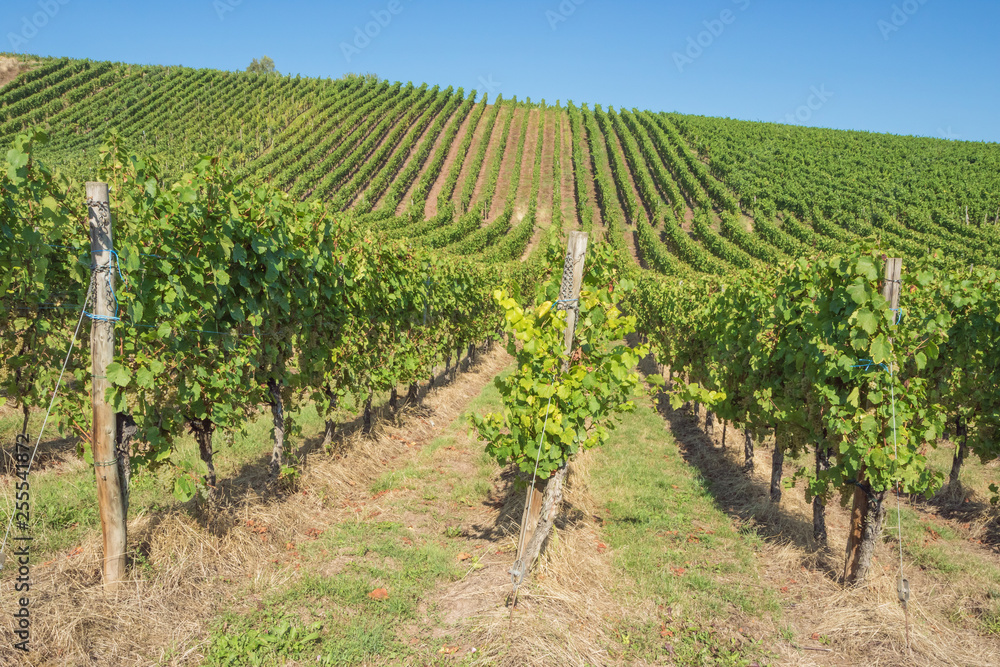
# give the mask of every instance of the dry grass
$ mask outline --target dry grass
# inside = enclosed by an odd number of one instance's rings
[[[33,63],[23,62],[19,60],[5,56],[0,56],[0,87],[3,87],[12,81],[22,72],[30,69]]]
[[[505,665],[579,665],[614,664],[606,649],[616,641],[611,632],[612,620],[636,614],[636,609],[627,610],[624,602],[615,591],[622,585],[621,576],[612,566],[610,556],[595,549],[595,543],[599,541],[597,529],[590,517],[596,509],[588,493],[586,481],[592,458],[586,452],[573,463],[566,490],[566,502],[555,538],[550,541],[539,562],[520,590],[516,607],[510,608],[511,579],[508,573],[516,550],[517,530],[524,499],[523,492],[507,493],[507,501],[498,511],[504,518],[505,536],[500,540],[501,554],[495,554],[483,571],[440,592],[437,598],[442,606],[459,606],[463,610],[462,631],[468,642],[478,649],[475,664]]]
[[[472,373],[460,374],[455,381],[430,393],[420,409],[403,409],[396,424],[381,423],[372,438],[349,432],[338,444],[339,455],[328,457],[312,455],[297,488],[263,495],[265,469],[247,471],[230,483],[216,507],[209,508],[191,503],[167,511],[139,514],[129,521],[129,547],[134,551],[129,575],[116,594],[106,593],[101,584],[100,569],[102,549],[99,535],[93,535],[74,550],[45,563],[33,563],[31,598],[31,653],[25,655],[12,648],[14,624],[8,613],[0,623],[0,664],[51,665],[192,665],[202,661],[211,624],[222,610],[245,614],[258,608],[267,594],[292,586],[306,571],[297,569],[287,544],[305,543],[329,526],[342,521],[365,521],[380,513],[379,504],[372,500],[368,487],[397,458],[410,456],[454,418],[469,399],[507,363],[506,354],[498,350],[483,357]],[[6,601],[15,598],[9,574],[3,585]]]
[[[781,591],[794,639],[773,644],[782,665],[866,664],[871,665],[977,665],[1000,664],[1000,642],[996,635],[987,635],[982,627],[959,618],[959,611],[982,609],[1000,578],[1000,563],[995,550],[968,539],[947,542],[948,566],[955,563],[956,571],[941,570],[915,563],[908,552],[927,536],[904,532],[904,573],[911,587],[909,651],[906,638],[906,614],[896,595],[899,563],[895,502],[891,505],[884,534],[887,540],[878,546],[871,578],[861,589],[844,589],[838,581],[843,570],[849,512],[834,502],[827,507],[828,548],[818,549],[811,538],[812,510],[799,489],[786,489],[778,506],[768,499],[771,464],[771,447],[756,447],[754,476],[742,475],[742,435],[729,428],[728,449],[720,450],[722,427],[716,423],[707,435],[692,414],[667,410],[667,417],[687,459],[709,480],[718,505],[767,537],[762,562],[766,563],[765,581]],[[903,512],[915,513],[920,521],[947,524],[930,505],[904,503]],[[988,511],[971,528],[954,527],[965,536],[985,531],[997,518]],[[833,649],[829,653],[797,649],[799,645]],[[790,475],[795,464],[786,459],[784,474]],[[957,492],[963,502],[968,491]]]
[[[828,507],[829,549],[816,549],[811,540],[811,510],[798,490],[786,490],[779,506],[767,499],[770,449],[757,447],[755,476],[745,477],[736,433],[729,429],[729,449],[718,447],[721,426],[706,435],[690,414],[666,410],[664,416],[693,475],[705,478],[712,504],[745,530],[758,535],[750,572],[715,575],[713,587],[774,591],[784,610],[775,618],[738,612],[729,605],[714,619],[686,598],[665,612],[605,546],[605,508],[592,495],[599,457],[585,452],[572,465],[558,528],[531,577],[522,585],[516,609],[508,607],[511,568],[524,496],[511,472],[483,462],[481,447],[456,419],[510,359],[500,350],[483,356],[474,371],[431,393],[422,409],[404,410],[397,422],[381,421],[372,439],[348,430],[331,456],[310,452],[298,486],[277,495],[265,493],[264,470],[250,466],[228,484],[217,508],[187,506],[137,515],[130,523],[130,544],[136,560],[117,596],[106,594],[100,584],[100,542],[97,536],[43,564],[32,564],[32,653],[26,658],[14,651],[11,616],[0,622],[0,663],[38,665],[197,665],[208,651],[212,625],[223,611],[248,618],[263,609],[274,592],[293,588],[310,575],[334,576],[345,567],[345,558],[335,553],[315,561],[298,560],[287,546],[307,543],[317,533],[340,525],[390,521],[410,527],[413,538],[440,542],[445,531],[461,533],[446,546],[475,553],[464,574],[437,586],[420,602],[423,620],[399,628],[399,639],[413,646],[412,663],[439,663],[441,642],[461,647],[453,657],[478,665],[624,665],[623,653],[638,664],[656,652],[627,652],[622,628],[656,627],[666,617],[711,627],[721,641],[759,639],[778,665],[1000,665],[1000,643],[975,622],[993,589],[1000,590],[998,559],[990,546],[974,542],[988,536],[996,516],[958,522],[946,516],[970,504],[913,506],[910,522],[940,526],[951,569],[919,564],[908,551],[905,570],[914,592],[910,607],[910,653],[906,650],[905,616],[895,594],[895,541],[880,545],[873,577],[865,588],[845,591],[838,582],[847,525],[846,510]],[[456,500],[459,486],[485,473],[493,489],[483,503]],[[730,555],[687,544],[684,557],[719,563]],[[916,549],[913,525],[907,525],[907,547]],[[13,598],[10,579],[4,582],[5,599]],[[407,469],[424,475],[405,480]],[[960,538],[947,539],[946,525]],[[57,467],[38,474],[60,474]]]

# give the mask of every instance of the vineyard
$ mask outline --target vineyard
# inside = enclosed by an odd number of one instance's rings
[[[4,660],[36,664],[795,664],[989,664],[1000,658],[1000,358],[1000,146],[817,129],[502,96],[352,75],[336,80],[17,56],[16,76],[0,88],[0,141],[5,147],[0,244],[0,431],[4,439],[4,601],[15,597],[14,543],[33,530],[32,651],[18,651],[17,620],[2,627]],[[30,478],[32,520],[15,518]],[[120,626],[135,634],[134,646],[114,634]]]

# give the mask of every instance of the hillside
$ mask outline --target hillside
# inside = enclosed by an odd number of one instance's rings
[[[477,92],[381,81],[369,76],[333,80],[62,59],[36,60],[0,90],[0,142],[8,144],[15,134],[36,123],[48,127],[52,140],[38,155],[80,181],[93,171],[106,131],[115,130],[129,148],[157,157],[167,177],[179,175],[202,154],[216,154],[246,178],[266,180],[302,199],[321,198],[341,209],[368,215],[375,226],[408,212],[430,229],[450,202],[456,215],[481,208],[485,222],[499,218],[512,234],[529,210],[537,177],[536,217],[531,235],[522,229],[515,244],[525,250],[555,216],[569,228],[617,228],[631,253],[647,267],[669,273],[724,273],[815,251],[838,251],[858,238],[875,237],[911,256],[933,252],[965,262],[998,265],[993,245],[1000,220],[1000,145],[826,130],[659,113],[557,105],[479,96]]]
[[[9,538],[32,543],[31,654],[20,646],[22,616],[0,623],[0,664],[117,664],[819,665],[996,665],[1000,649],[1000,354],[1000,145],[826,130],[584,104],[523,100],[354,75],[335,80],[5,55],[0,61],[0,193],[0,437]],[[9,562],[0,581],[10,591],[25,572]],[[34,505],[22,512],[29,473]]]

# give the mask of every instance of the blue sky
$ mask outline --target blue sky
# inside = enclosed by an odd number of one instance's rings
[[[660,2],[593,0],[520,0],[471,2],[415,0],[363,0],[355,2],[232,0],[174,0],[167,2],[95,0],[5,0],[0,8],[1,50],[142,63],[243,70],[253,57],[269,54],[283,73],[336,78],[346,72],[372,72],[390,80],[447,85],[551,102],[562,100],[774,122],[996,142],[1000,141],[1000,38],[1000,3],[995,0],[667,0]]]

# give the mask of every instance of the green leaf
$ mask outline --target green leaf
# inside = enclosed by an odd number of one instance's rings
[[[846,291],[854,302],[859,305],[866,303],[870,299],[868,286],[864,283],[859,281],[847,287]]]
[[[6,157],[11,170],[16,170],[27,166],[29,160],[29,156],[27,153],[17,149],[12,148],[7,152]]]
[[[877,330],[877,317],[870,309],[862,308],[855,312],[855,319],[857,323],[867,334],[871,335]]]
[[[129,305],[130,317],[133,322],[141,322],[144,314],[144,307],[142,303],[138,301],[132,301]]]
[[[186,502],[192,499],[196,492],[196,488],[192,480],[187,475],[183,475],[175,479],[173,494],[180,502]]]
[[[884,334],[880,334],[873,341],[870,348],[870,353],[875,364],[890,363],[892,360],[892,348],[889,342],[886,338]]]
[[[139,387],[146,388],[153,386],[154,375],[150,369],[142,366],[135,374],[137,384]]]
[[[847,405],[857,408],[859,407],[859,395],[860,391],[858,387],[855,387],[850,393],[845,401]]]
[[[868,256],[862,256],[858,259],[857,266],[857,272],[869,281],[874,281],[878,279],[878,271],[872,258]]]
[[[862,418],[860,427],[862,432],[867,433],[872,433],[876,431],[878,427],[878,423],[874,416],[870,415],[867,415]]]
[[[107,366],[106,375],[108,381],[120,387],[124,387],[128,385],[132,376],[130,371],[118,362],[112,362]]]

